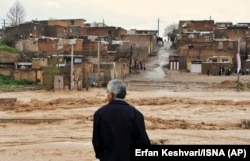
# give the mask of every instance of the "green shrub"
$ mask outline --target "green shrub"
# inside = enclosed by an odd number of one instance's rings
[[[23,79],[24,80],[14,80],[10,78],[12,77],[0,74],[0,86],[7,86],[5,85],[12,86],[27,85],[32,85],[33,83],[32,81]]]
[[[0,40],[0,51],[4,51],[14,53],[19,53],[18,50],[7,45],[5,43],[3,40]]]

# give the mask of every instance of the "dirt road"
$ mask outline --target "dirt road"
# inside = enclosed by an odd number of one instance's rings
[[[166,75],[163,76],[159,74],[157,78],[145,78],[159,66],[159,63],[154,62],[153,64],[148,63],[147,71],[138,75],[134,75],[124,79],[128,84],[128,92],[126,100],[135,106],[144,114],[146,122],[146,128],[152,143],[163,144],[250,144],[250,130],[241,127],[241,119],[250,119],[250,93],[246,90],[238,92],[235,86],[236,75],[219,77],[177,72],[165,70]],[[10,92],[0,93],[0,98],[18,98],[14,105],[4,104],[0,104],[0,161],[25,161],[29,160],[36,161],[74,161],[78,160],[91,161],[96,160],[94,154],[91,141],[92,137],[92,133],[93,113],[102,105],[107,103],[106,96],[106,89],[102,88],[90,88],[87,92],[86,90],[78,91],[40,91]],[[241,77],[241,80],[248,81],[250,77],[246,75]]]

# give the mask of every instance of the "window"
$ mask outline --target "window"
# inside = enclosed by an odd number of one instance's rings
[[[218,49],[221,50],[223,49],[223,42],[221,40],[218,44]]]
[[[209,58],[209,62],[217,62],[217,58]]]
[[[226,27],[226,25],[225,24],[221,24],[220,27]]]
[[[191,39],[195,37],[194,34],[189,34],[188,37],[189,38]]]
[[[205,42],[210,42],[211,41],[211,37],[209,36],[205,36]]]
[[[228,48],[232,49],[233,47],[233,42],[229,42],[228,44]]]
[[[183,23],[182,26],[182,28],[188,27],[188,24],[187,23]]]
[[[224,63],[228,62],[228,59],[226,58],[222,58],[222,62]]]
[[[62,63],[63,61],[63,59],[61,58],[59,58],[59,63]]]
[[[82,59],[80,58],[75,58],[74,61],[76,63],[82,63]]]
[[[108,34],[111,35],[112,35],[112,31],[110,30],[108,30]]]

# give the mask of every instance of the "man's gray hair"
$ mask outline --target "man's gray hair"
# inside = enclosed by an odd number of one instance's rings
[[[115,98],[117,98],[124,99],[126,95],[126,86],[125,82],[121,81],[123,80],[116,79],[112,79],[114,80],[110,80],[107,85],[107,88],[109,92],[113,93]]]

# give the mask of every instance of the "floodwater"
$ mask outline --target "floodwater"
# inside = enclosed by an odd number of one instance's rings
[[[163,45],[165,46],[160,46],[159,49],[158,53],[156,55],[152,56],[149,59],[147,63],[146,61],[146,70],[144,71],[145,70],[140,71],[140,74],[131,75],[125,78],[125,81],[138,80],[159,80],[166,78],[166,75],[163,69],[169,62],[169,55],[171,54],[171,50],[169,50],[169,48],[171,44],[168,42],[167,42]]]

